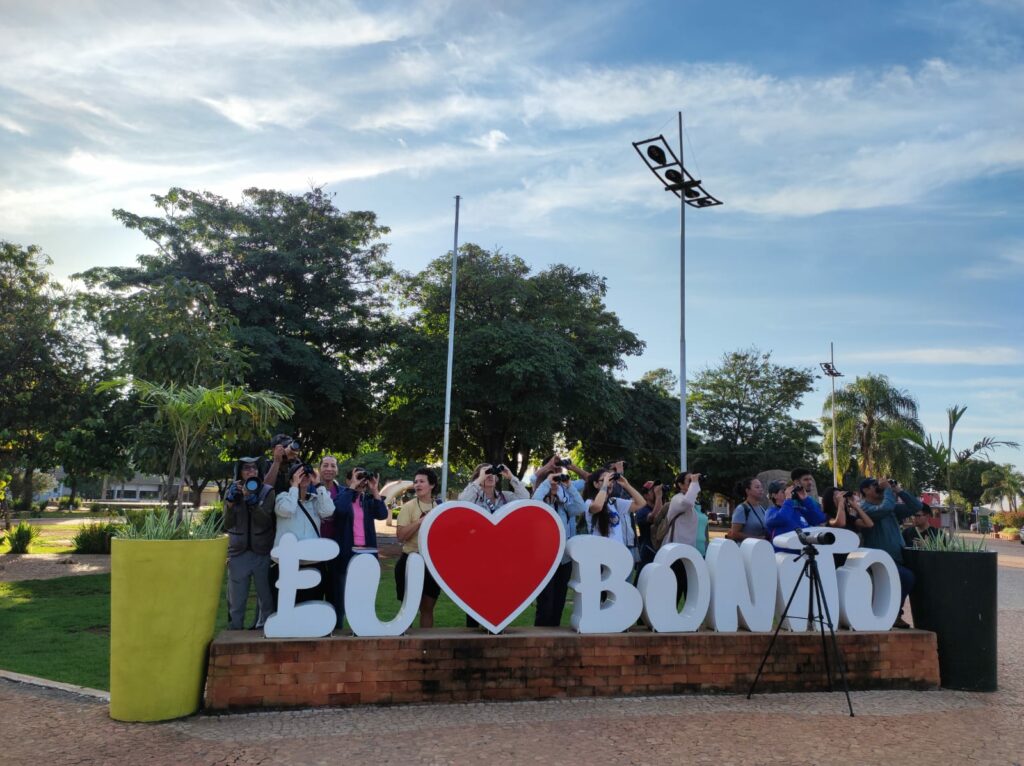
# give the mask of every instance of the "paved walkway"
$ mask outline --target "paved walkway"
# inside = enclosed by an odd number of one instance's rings
[[[1021,656],[1024,645],[1024,568],[1000,566],[1000,691],[988,695],[953,691],[854,693],[855,719],[848,718],[842,693],[758,695],[751,702],[740,696],[693,696],[337,709],[194,717],[164,724],[128,725],[110,721],[103,701],[0,680],[0,716],[5,734],[0,759],[7,766],[49,764],[414,764],[649,764],[674,763],[727,765],[852,763],[858,766],[897,763],[901,766],[956,764],[1024,764],[1024,732],[1020,720],[1024,691]]]

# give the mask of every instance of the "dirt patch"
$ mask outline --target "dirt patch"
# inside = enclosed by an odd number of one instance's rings
[[[110,555],[58,554],[33,554],[0,554],[0,581],[16,581],[50,579],[68,576],[106,573],[110,571]]]

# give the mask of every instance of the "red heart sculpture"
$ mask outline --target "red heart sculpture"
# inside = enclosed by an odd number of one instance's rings
[[[420,551],[429,569],[442,589],[465,611],[494,633],[498,633],[520,614],[540,592],[554,573],[564,553],[565,531],[560,519],[549,506],[529,500],[508,503],[492,515],[476,505],[459,502],[448,502],[431,511],[419,531]]]

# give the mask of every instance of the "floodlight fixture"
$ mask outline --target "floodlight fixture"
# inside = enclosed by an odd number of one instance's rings
[[[679,126],[679,152],[678,156],[662,134],[639,142],[633,142],[634,149],[663,186],[665,190],[674,193],[680,200],[680,372],[679,376],[680,392],[680,470],[685,471],[687,467],[686,444],[687,421],[686,390],[685,309],[685,206],[703,208],[723,205],[721,201],[711,195],[703,188],[701,180],[693,177],[685,168],[683,162],[683,135],[682,116],[681,111],[678,116]]]

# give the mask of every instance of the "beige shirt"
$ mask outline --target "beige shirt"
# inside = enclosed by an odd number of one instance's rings
[[[396,520],[396,526],[400,527],[415,523],[427,513],[434,505],[429,501],[425,503],[414,497],[410,500],[402,505]],[[419,552],[418,531],[417,534],[408,539],[402,546],[402,552],[411,554]]]

